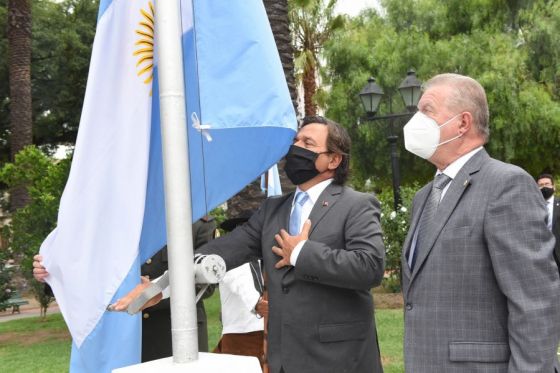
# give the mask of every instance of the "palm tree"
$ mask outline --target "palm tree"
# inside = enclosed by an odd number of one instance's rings
[[[317,90],[317,74],[320,64],[319,56],[322,48],[325,43],[331,36],[334,30],[342,27],[344,23],[343,16],[334,14],[334,10],[337,0],[290,0],[289,16],[294,36],[294,42],[296,61],[296,65],[301,72],[299,75],[303,85],[304,96],[305,116],[312,116],[317,114],[317,106],[314,100],[314,97]]]
[[[8,52],[10,99],[10,114],[11,146],[10,153],[13,162],[15,154],[26,146],[32,144],[32,118],[31,95],[31,0],[8,0]],[[11,197],[11,206],[13,210],[22,207],[29,201],[26,190],[22,187],[12,190]]]

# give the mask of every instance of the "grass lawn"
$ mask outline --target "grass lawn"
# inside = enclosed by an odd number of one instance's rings
[[[54,373],[67,372],[69,363],[71,341],[65,324],[60,314],[47,315],[46,322],[36,318],[29,318],[0,323],[0,368],[1,372],[18,373]],[[377,309],[376,314],[377,328],[385,373],[400,373],[404,371],[402,356],[402,344],[403,328],[402,309],[393,310]],[[219,320],[220,300],[217,292],[205,302],[208,319],[209,344],[211,350],[216,345],[221,333],[221,325]]]

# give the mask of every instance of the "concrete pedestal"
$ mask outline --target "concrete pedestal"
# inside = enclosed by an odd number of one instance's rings
[[[191,373],[260,373],[262,372],[257,358],[253,357],[223,354],[203,353],[199,353],[199,359],[193,362],[182,364],[175,364],[172,357],[152,361],[113,370],[112,373],[150,373],[154,372],[159,373],[182,373],[186,372]]]

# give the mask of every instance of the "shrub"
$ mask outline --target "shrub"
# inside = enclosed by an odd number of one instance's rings
[[[3,256],[2,252],[0,252],[0,312],[6,309],[5,303],[12,295],[15,290],[12,280],[13,274],[12,268],[5,265],[7,261]]]
[[[32,266],[33,256],[37,253],[42,242],[56,226],[58,210],[61,195],[69,173],[71,160],[67,159],[56,162],[47,156],[34,146],[28,146],[17,154],[14,162],[5,164],[0,171],[0,180],[10,188],[18,186],[25,186],[29,192],[30,200],[29,204],[14,212],[11,223],[3,228],[3,234],[7,239],[13,254],[20,263],[20,269],[24,278],[32,279]],[[43,285],[32,280],[32,289],[44,312],[53,298],[44,294]]]
[[[381,222],[386,253],[385,279],[381,285],[390,292],[397,292],[401,291],[401,262],[402,248],[408,232],[410,220],[410,209],[414,195],[420,187],[417,183],[407,186],[401,186],[401,204],[395,212],[394,207],[394,200],[392,188],[385,188],[380,192],[376,194],[381,204]],[[368,182],[363,189],[367,191],[374,189]]]

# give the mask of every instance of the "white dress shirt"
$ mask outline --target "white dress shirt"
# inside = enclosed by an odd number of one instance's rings
[[[223,279],[219,284],[219,288],[221,304],[221,316],[223,325],[222,334],[239,333],[247,333],[255,331],[260,331],[264,329],[264,324],[263,319],[259,317],[254,313],[254,309],[258,301],[260,296],[259,292],[255,289],[251,268],[249,262],[243,265],[228,271],[227,271]]]
[[[313,186],[306,191],[304,191],[308,194],[308,198],[302,207],[302,210],[300,223],[299,232],[302,230],[304,223],[308,220],[310,213],[319,197],[324,190],[332,183],[333,179],[332,178],[323,181]],[[306,240],[299,242],[294,249],[291,254],[290,259],[290,263],[294,266],[296,265],[297,259]],[[294,198],[297,193],[302,191],[298,187],[294,194]],[[291,213],[293,211],[295,198],[292,203]]]
[[[548,216],[547,225],[550,231],[551,230],[552,230],[553,217],[554,199],[554,195],[547,200],[547,203]]]

